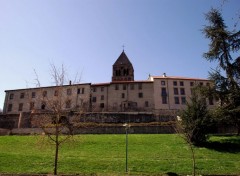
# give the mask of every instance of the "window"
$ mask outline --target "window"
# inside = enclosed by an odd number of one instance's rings
[[[115,86],[115,90],[119,90],[119,85],[117,83]]]
[[[34,102],[30,102],[30,110],[33,110],[34,108],[34,104],[35,106]]]
[[[36,96],[36,92],[32,92],[32,98],[35,98]]]
[[[77,90],[77,94],[84,94],[84,88],[78,88]]]
[[[8,104],[8,109],[7,110],[8,112],[12,111],[12,107],[13,105],[12,104]]]
[[[123,90],[126,90],[126,86],[127,87],[124,83],[123,88]]]
[[[200,82],[200,86],[204,85],[203,84],[203,82]]]
[[[96,97],[92,97],[92,102],[96,102],[97,101]]]
[[[194,82],[190,82],[190,85],[191,87],[194,86]]]
[[[143,98],[143,93],[140,93],[138,94],[139,98]]]
[[[185,105],[186,103],[186,97],[181,97],[181,104]]]
[[[47,91],[43,91],[43,97],[46,97],[47,95]]]
[[[168,97],[164,96],[162,98],[162,104],[167,104],[167,98]]]
[[[93,86],[93,92],[96,92],[97,91],[95,86],[94,88]]]
[[[101,92],[105,91],[104,90],[104,87],[101,87]]]
[[[72,90],[71,89],[67,89],[67,95],[71,95],[72,94]]]
[[[142,88],[142,83],[139,83],[138,85],[138,89],[141,90]]]
[[[42,102],[41,108],[43,111],[46,107],[46,102]]]
[[[104,103],[100,103],[100,108],[104,108]]]
[[[161,85],[164,86],[165,85],[165,81],[161,81]]]
[[[179,104],[179,97],[174,97],[175,103],[175,104]]]
[[[210,83],[208,82],[207,81],[206,86],[210,86]]]
[[[20,96],[21,99],[23,99],[25,94],[23,93],[21,93]]]
[[[178,95],[178,88],[174,88],[174,95]]]
[[[14,98],[14,94],[12,92],[10,95],[10,99],[13,99]]]
[[[134,90],[134,84],[130,84],[130,89],[133,90]]]
[[[185,89],[184,88],[180,88],[180,93],[181,95],[185,95]]]
[[[161,95],[163,96],[167,96],[167,93],[166,88],[162,88],[161,91]]]
[[[18,110],[21,111],[23,110],[23,103],[20,103],[19,106]]]
[[[121,73],[120,70],[116,70],[115,72],[115,76],[120,76]],[[114,67],[114,69],[115,69],[115,68]]]
[[[149,107],[149,102],[147,101],[145,101],[145,107]]]
[[[177,81],[173,81],[173,85],[176,86],[177,86]]]
[[[180,81],[180,86],[184,86],[184,82],[182,81]]]
[[[129,69],[124,69],[124,76],[128,76],[129,74]]]
[[[54,96],[58,96],[58,90],[55,90],[54,92]]]
[[[122,98],[125,98],[125,94],[123,92],[122,94]]]
[[[67,100],[66,103],[66,108],[71,108],[71,100]]]
[[[104,100],[104,95],[101,95],[101,100]]]

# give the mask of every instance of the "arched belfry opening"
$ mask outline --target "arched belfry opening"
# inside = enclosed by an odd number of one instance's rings
[[[119,57],[118,58],[113,65],[113,71],[112,78],[112,82],[117,81],[134,81],[134,70],[132,64],[123,50]]]

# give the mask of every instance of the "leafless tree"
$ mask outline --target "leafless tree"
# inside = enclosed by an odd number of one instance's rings
[[[182,123],[182,120],[180,116],[177,116],[177,119],[175,123],[175,129],[176,133],[180,135],[184,140],[189,147],[191,151],[192,161],[192,175],[195,176],[196,174],[196,168],[195,155],[194,148],[193,144],[191,140],[191,135],[189,134],[193,133],[185,130],[183,129],[185,129]]]
[[[52,92],[47,92],[45,87],[40,87],[41,84],[38,77],[36,71],[34,71],[36,76],[36,84],[39,88],[38,95],[35,102],[36,103],[40,104],[40,109],[35,108],[34,103],[32,106],[32,110],[31,117],[34,118],[35,116],[35,122],[37,122],[44,132],[44,133],[55,147],[54,168],[54,175],[57,175],[58,167],[58,163],[59,149],[62,144],[72,138],[74,130],[74,123],[77,123],[79,118],[78,118],[83,112],[80,106],[76,107],[71,107],[70,102],[71,101],[67,95],[67,91],[66,86],[63,85],[66,83],[66,71],[63,65],[59,69],[53,64],[51,64],[51,69],[50,76],[54,84],[55,84],[54,89],[49,90]],[[73,112],[79,110],[77,114]],[[31,108],[31,103],[30,106]]]

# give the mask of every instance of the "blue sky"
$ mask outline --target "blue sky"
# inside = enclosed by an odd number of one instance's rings
[[[29,87],[35,87],[34,80],[35,79],[34,70],[35,69],[43,86],[52,86],[52,81],[50,75],[50,64],[52,63],[58,66],[64,64],[68,72],[69,79],[74,79],[76,74],[81,75],[81,82],[89,82],[93,83],[110,82],[112,73],[112,66],[123,50],[122,45],[125,45],[125,52],[133,64],[135,72],[135,80],[146,80],[149,74],[154,75],[162,75],[165,71],[166,75],[203,78],[207,78],[210,68],[215,67],[215,63],[210,63],[203,59],[202,54],[208,50],[208,40],[204,38],[201,30],[207,23],[204,16],[212,7],[216,8],[220,8],[223,1],[222,11],[225,21],[229,28],[233,30],[233,24],[237,21],[237,17],[236,13],[239,13],[240,1],[236,0],[220,1],[222,0],[0,0],[0,78],[1,82],[0,87],[0,107],[2,109],[5,95],[5,90],[17,89]]]

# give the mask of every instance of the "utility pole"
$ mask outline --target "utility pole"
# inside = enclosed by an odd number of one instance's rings
[[[130,127],[130,125],[126,123],[122,125],[125,127],[126,135],[126,142],[125,140],[126,144],[126,161],[125,170],[127,174],[128,170],[128,130]]]

